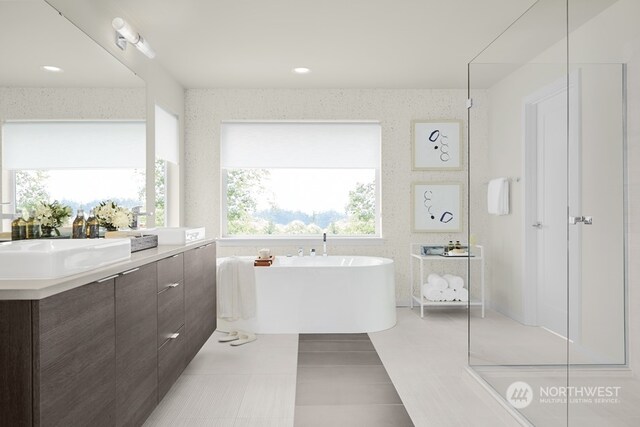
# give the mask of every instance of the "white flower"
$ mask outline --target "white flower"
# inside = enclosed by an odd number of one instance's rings
[[[114,211],[111,222],[115,227],[120,228],[124,228],[129,226],[130,224],[130,218],[128,214],[128,213],[123,210],[119,210],[115,212]]]

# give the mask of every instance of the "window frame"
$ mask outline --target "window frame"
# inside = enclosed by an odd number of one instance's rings
[[[258,245],[264,242],[275,243],[280,245],[303,244],[314,244],[322,238],[321,234],[315,235],[311,234],[303,235],[269,235],[265,234],[247,235],[228,235],[228,213],[227,198],[228,168],[222,167],[222,161],[220,161],[220,246],[251,246]],[[374,169],[375,173],[375,207],[374,234],[366,235],[328,235],[327,239],[331,241],[338,241],[342,244],[352,245],[371,244],[379,244],[383,242],[381,197],[382,189],[381,171],[382,165],[382,135],[381,132],[377,150],[380,150],[380,160]],[[351,121],[341,120],[329,121],[325,120],[319,121],[271,120],[273,121],[258,121],[262,123],[294,124],[307,123],[351,123],[355,124],[366,123],[374,123],[379,125],[381,131],[381,125],[379,121],[365,120],[355,120]],[[253,121],[230,120],[221,122],[221,124],[228,123],[257,123]],[[221,160],[222,139],[220,136],[219,151],[219,159]],[[246,168],[250,169],[282,169],[280,168]]]

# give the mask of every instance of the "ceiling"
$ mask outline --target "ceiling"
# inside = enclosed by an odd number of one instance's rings
[[[0,0],[0,57],[2,61],[0,68],[0,86],[27,87],[133,87],[144,86],[144,82],[111,55],[42,0]],[[42,65],[53,65],[63,68],[63,73],[53,73],[42,70]]]
[[[109,2],[112,9],[118,11],[135,25],[157,52],[156,59],[186,88],[230,87],[269,88],[466,88],[466,64],[532,4],[534,0],[281,0],[100,0]],[[300,66],[310,67],[312,72],[306,75],[295,75],[290,70]]]

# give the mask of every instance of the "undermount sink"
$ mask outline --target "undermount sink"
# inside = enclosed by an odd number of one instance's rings
[[[183,227],[161,227],[147,230],[145,230],[144,234],[158,235],[158,245],[183,245],[196,242],[205,238],[205,228],[203,227],[198,228],[192,227],[193,228]]]
[[[114,263],[130,259],[131,244],[130,239],[56,239],[48,240],[43,239],[39,240],[25,240],[0,243],[0,279],[53,279],[75,274]]]

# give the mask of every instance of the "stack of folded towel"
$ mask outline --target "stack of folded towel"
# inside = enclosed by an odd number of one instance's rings
[[[464,281],[462,277],[448,274],[442,276],[433,273],[428,275],[427,283],[422,284],[422,295],[430,301],[458,301],[467,302],[469,297],[468,290],[464,288]]]

